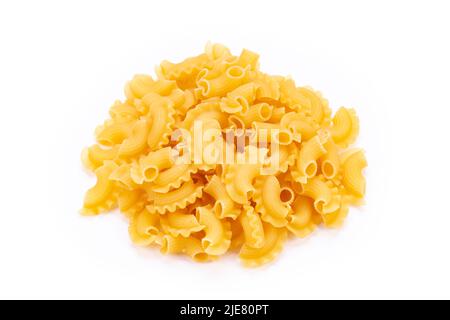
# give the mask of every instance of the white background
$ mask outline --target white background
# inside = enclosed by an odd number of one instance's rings
[[[1,1],[0,6],[0,128],[2,142],[0,165],[0,298],[140,298],[149,299],[204,298],[240,299],[361,298],[450,298],[450,170],[449,161],[450,9],[447,1],[126,1]],[[82,168],[79,159],[81,149],[93,142],[93,129],[106,118],[108,109],[114,100],[123,97],[123,84],[136,73],[153,73],[153,67],[163,59],[178,60],[201,52],[207,40],[224,43],[237,55],[243,47],[261,53],[261,69],[272,74],[290,75],[301,85],[310,85],[322,91],[334,109],[342,105],[357,108],[361,121],[361,135],[358,145],[366,149],[369,162],[367,204],[363,209],[353,209],[344,227],[337,231],[322,230],[305,240],[291,240],[275,263],[259,269],[243,269],[232,255],[211,264],[195,264],[182,258],[163,256],[154,250],[136,248],[129,241],[126,221],[117,213],[91,218],[81,217],[78,213],[85,190],[95,182]]]

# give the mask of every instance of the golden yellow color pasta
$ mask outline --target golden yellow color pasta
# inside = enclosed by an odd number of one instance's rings
[[[366,190],[366,183],[363,171],[368,165],[362,149],[346,149],[356,141],[360,128],[355,110],[342,107],[333,115],[328,102],[318,91],[306,86],[297,86],[293,79],[281,76],[273,76],[260,71],[260,55],[245,49],[236,57],[224,45],[208,43],[203,53],[176,63],[164,60],[156,69],[156,76],[136,75],[125,86],[125,99],[114,101],[109,111],[109,118],[95,129],[95,144],[83,149],[81,158],[84,167],[95,174],[96,184],[85,193],[81,214],[95,215],[118,208],[129,221],[129,235],[134,245],[160,248],[160,253],[185,255],[197,262],[213,261],[229,252],[236,252],[244,266],[256,267],[274,260],[280,253],[289,234],[299,238],[305,238],[320,227],[337,228],[344,223],[351,205],[362,205]]]

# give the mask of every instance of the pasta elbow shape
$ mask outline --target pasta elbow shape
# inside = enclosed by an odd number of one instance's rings
[[[261,214],[261,219],[277,228],[285,227],[287,224],[287,217],[291,210],[290,205],[282,201],[280,197],[281,191],[281,187],[278,180],[275,176],[259,177],[255,183],[256,192],[252,199],[256,202],[255,210]]]
[[[206,207],[201,207],[197,208],[197,218],[200,224],[205,227],[204,231],[205,235],[201,241],[203,249],[205,250],[205,252],[211,255],[221,255],[228,251],[229,247],[230,247],[232,234],[231,230],[231,226],[229,222],[225,220],[221,220],[216,217],[210,206]]]
[[[265,240],[263,224],[259,215],[255,212],[253,207],[247,205],[243,207],[243,211],[239,218],[241,224],[244,232],[245,238],[245,243],[248,247],[255,248],[261,248],[264,246]]]
[[[185,237],[189,237],[193,233],[198,232],[204,229],[204,226],[200,224],[194,215],[185,213],[186,212],[180,212],[168,213],[160,217],[161,225],[163,230],[175,237],[180,236]]]
[[[225,186],[217,175],[214,175],[210,180],[208,184],[205,186],[204,191],[212,196],[215,200],[214,204],[213,209],[216,215],[219,219],[232,218],[233,220],[237,218],[240,214],[240,210],[235,204],[231,197],[228,194]]]
[[[130,220],[129,231],[130,237],[133,243],[140,246],[147,246],[153,243],[157,238],[159,234],[159,230],[157,226],[159,222],[159,215],[149,213],[146,209],[145,209],[132,216]]]
[[[108,161],[96,170],[95,173],[97,180],[96,184],[90,189],[85,194],[83,207],[81,213],[85,215],[93,215],[98,214],[102,212],[108,211],[112,209],[116,203],[116,194],[114,188],[114,182],[109,179],[110,174],[118,167],[113,161]]]
[[[284,241],[287,237],[287,233],[285,228],[276,228],[271,225],[267,223],[263,223],[265,239],[264,244],[261,248],[254,248],[249,246],[245,244],[240,251],[239,256],[243,264],[248,267],[256,267],[267,263],[275,259],[279,255],[282,250]]]
[[[343,179],[342,183],[350,195],[360,199],[364,197],[366,185],[365,179],[362,173],[363,169],[367,166],[367,162],[363,151],[360,150],[350,155],[345,161],[343,165]]]
[[[352,144],[356,139],[359,133],[359,120],[354,110],[342,107],[336,113],[333,119],[333,124],[331,130],[332,137],[335,143],[341,147],[345,148]]]
[[[298,196],[293,205],[293,210],[292,214],[287,217],[288,221],[287,229],[291,232],[298,237],[303,238],[311,234],[317,227],[321,219],[319,215],[315,212],[313,201],[306,197]]]

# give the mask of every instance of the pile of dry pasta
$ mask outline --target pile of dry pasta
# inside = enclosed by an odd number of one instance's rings
[[[351,205],[361,205],[365,191],[365,180],[362,171],[367,165],[363,150],[347,148],[356,141],[359,129],[359,122],[354,110],[342,107],[333,116],[326,100],[318,92],[306,87],[297,87],[291,78],[272,76],[259,71],[259,55],[244,49],[239,56],[233,56],[227,48],[218,44],[208,44],[204,53],[177,63],[165,61],[158,66],[156,79],[146,75],[138,75],[126,84],[124,101],[116,101],[109,110],[110,118],[95,130],[96,143],[82,152],[82,163],[96,174],[97,182],[85,195],[82,214],[94,215],[117,208],[129,219],[129,232],[132,242],[140,246],[157,246],[163,254],[184,254],[196,261],[212,261],[230,251],[236,251],[245,266],[258,266],[271,261],[279,254],[288,235],[302,238],[308,236],[320,225],[330,228],[341,226]],[[264,155],[254,162],[221,161],[200,151],[200,161],[192,161],[194,152],[180,152],[180,145],[197,149],[211,143],[211,136],[187,142],[176,132],[193,133],[195,126],[220,132],[213,139],[237,159],[240,155],[246,160],[252,152]],[[265,132],[265,144],[259,144],[241,137],[246,129],[256,133]],[[277,165],[270,171],[266,170],[270,158],[277,159]]]

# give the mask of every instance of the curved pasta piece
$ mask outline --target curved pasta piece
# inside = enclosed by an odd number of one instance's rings
[[[350,155],[343,163],[343,178],[342,182],[348,194],[353,197],[357,199],[363,199],[365,192],[366,184],[364,176],[362,173],[363,169],[367,166],[367,162],[363,151],[359,150]]]
[[[215,215],[213,211],[211,205],[206,207],[201,207],[197,208],[197,218],[200,224],[206,228],[204,229],[205,235],[201,241],[202,246],[206,253],[213,255],[221,255],[227,252],[229,248],[231,243],[231,239],[232,235],[230,222],[223,220],[218,219]]]
[[[197,81],[197,85],[200,89],[201,96],[205,98],[215,97],[219,97],[223,96],[228,92],[238,87],[244,83],[248,80],[248,67],[244,68],[239,66],[231,66],[226,69],[226,71],[219,76],[215,78],[211,79],[205,79],[203,78]]]
[[[250,105],[255,101],[257,86],[251,82],[240,86],[227,94],[227,96],[221,99],[220,107],[221,105],[221,111],[232,114],[240,112],[241,113],[246,113]]]
[[[313,138],[317,133],[319,127],[310,116],[303,113],[289,112],[284,114],[280,121],[280,126],[288,129],[292,132],[295,142],[307,141]]]
[[[159,173],[158,177],[153,181],[152,190],[158,193],[166,193],[172,189],[176,189],[180,187],[183,183],[188,181],[191,179],[191,175],[197,172],[198,170],[197,166],[186,164],[179,165],[175,165],[170,168]]]
[[[302,238],[306,237],[316,230],[318,223],[321,219],[318,215],[314,208],[314,205],[312,199],[306,197],[298,196],[293,205],[293,210],[292,214],[287,217],[288,221],[287,229],[291,232],[296,236]]]
[[[119,146],[115,146],[111,148],[107,149],[103,149],[98,145],[94,145],[90,147],[83,149],[81,157],[83,165],[88,169],[94,170],[103,165],[105,161],[109,160],[113,160],[117,158]]]
[[[253,181],[260,173],[260,166],[255,164],[243,164],[241,165],[230,165],[226,166],[226,171],[224,180],[226,189],[229,196],[236,202],[240,204],[246,204],[255,192],[255,188],[253,186]]]
[[[313,138],[303,143],[300,149],[295,168],[292,171],[292,175],[297,182],[306,183],[308,179],[313,177],[317,174],[318,168],[317,160],[322,156],[326,154],[327,151],[324,146],[329,136],[318,135]]]
[[[291,132],[286,128],[282,128],[279,124],[275,124],[263,122],[254,121],[252,124],[252,128],[256,133],[258,137],[258,141],[263,142],[261,141],[266,141],[270,143],[277,143],[280,145],[287,145],[291,144],[293,140],[293,136]]]
[[[109,179],[110,174],[118,167],[114,162],[110,161],[106,161],[102,166],[95,170],[95,173],[97,180],[96,184],[86,192],[84,199],[83,207],[80,212],[85,215],[95,215],[110,210],[114,207],[116,203],[116,199],[117,195],[114,189],[114,182]]]
[[[336,113],[333,119],[333,124],[331,127],[331,135],[335,143],[341,147],[344,148],[348,147],[350,144],[354,143],[359,133],[359,120],[354,109],[350,109],[342,107]]]
[[[204,187],[203,191],[212,196],[215,200],[213,210],[217,217],[220,219],[230,218],[234,220],[238,217],[241,211],[235,204],[231,197],[228,194],[225,186],[217,175],[214,175],[209,181],[207,185]]]
[[[126,96],[128,100],[133,101],[136,99],[140,99],[146,94],[150,92],[151,92],[150,89],[154,82],[153,78],[151,76],[145,75],[136,75],[132,80],[128,82],[125,88],[125,96]]]
[[[204,226],[199,223],[195,215],[189,214],[184,213],[186,212],[178,211],[180,212],[168,213],[160,217],[160,221],[162,229],[167,233],[175,237],[180,236],[185,237],[189,237],[193,233],[198,232],[204,229]]]
[[[317,176],[308,180],[308,182],[302,186],[303,188],[303,192],[302,194],[311,198],[314,199],[314,208],[322,215],[329,214],[336,211],[340,207],[341,201],[341,197],[338,190],[331,181],[327,181],[321,176]]]
[[[151,204],[147,206],[148,212],[155,213],[164,214],[168,212],[174,212],[178,209],[183,209],[189,204],[194,203],[196,199],[202,197],[202,192],[203,186],[200,184],[196,184],[192,181],[190,181],[185,183],[179,188],[164,194],[158,193],[154,193]]]
[[[310,113],[316,123],[321,124],[327,124],[330,122],[331,112],[327,101],[323,98],[319,92],[316,92],[309,88],[303,87],[298,89],[299,92],[308,99],[310,107]]]
[[[326,154],[320,157],[319,161],[320,167],[320,171],[323,176],[329,180],[333,180],[337,176],[340,171],[341,163],[340,165],[339,149],[331,139],[326,142],[324,146],[326,150]]]
[[[208,254],[203,250],[201,243],[199,239],[193,237],[185,238],[180,236],[176,237],[169,235],[164,235],[161,240],[161,248],[160,250],[162,254],[185,254],[191,257],[194,261],[199,262],[206,262],[215,259],[215,257]]]
[[[298,152],[297,147],[293,144],[287,146],[285,145],[279,146],[279,148],[268,157],[267,163],[264,167],[265,173],[269,174],[269,173],[273,174],[284,173],[288,171],[290,167],[294,165],[298,156]],[[276,169],[271,173],[270,169]]]
[[[126,158],[135,156],[146,150],[147,146],[147,140],[149,129],[149,124],[148,120],[144,118],[136,121],[134,125],[131,133],[129,137],[123,141],[119,148],[118,155]]]
[[[241,223],[238,219],[231,221],[231,226],[232,236],[229,251],[236,251],[241,249],[245,242],[245,236]]]
[[[122,103],[121,101],[117,100],[111,107],[109,111],[111,118],[118,122],[122,122],[135,121],[139,118],[140,114],[138,110],[132,105],[128,103]]]
[[[240,117],[245,125],[246,129],[251,127],[253,122],[266,122],[272,117],[273,107],[267,103],[263,102],[261,103],[255,104],[250,106],[246,112],[240,116]]]
[[[341,204],[340,208],[334,212],[330,213],[331,214],[323,215],[322,217],[325,227],[330,228],[338,228],[342,226],[348,214],[349,208],[346,204]]]
[[[133,124],[131,121],[117,122],[110,120],[105,122],[105,124],[96,128],[95,133],[97,142],[102,145],[110,147],[121,143],[129,136],[132,130]]]
[[[256,94],[257,98],[261,102],[265,102],[260,99],[267,98],[273,101],[278,101],[280,97],[280,87],[279,82],[276,78],[260,72],[256,76],[254,82],[257,88]]]
[[[280,79],[280,102],[293,111],[301,111],[310,112],[311,108],[310,102],[308,98],[295,86],[295,82],[291,79]]]
[[[139,246],[148,246],[154,242],[157,238],[159,234],[158,224],[159,222],[159,215],[150,213],[145,209],[131,216],[129,228],[129,234],[131,239],[133,243]]]
[[[263,224],[260,217],[258,213],[255,212],[253,207],[248,205],[244,205],[242,214],[240,215],[239,220],[243,229],[245,237],[245,242],[246,246],[253,248],[261,248],[264,246],[265,240]]]
[[[137,213],[143,210],[145,207],[146,200],[144,198],[144,193],[140,190],[122,190],[118,196],[118,205],[119,209],[126,217],[130,218]]]
[[[283,244],[287,237],[287,233],[285,228],[276,228],[271,225],[267,223],[263,223],[264,228],[265,240],[264,245],[260,248],[253,248],[244,244],[239,254],[239,256],[243,264],[248,267],[256,267],[270,262],[274,260],[279,254],[282,250]]]
[[[199,104],[192,109],[188,111],[182,125],[184,129],[190,130],[194,124],[194,121],[210,120],[214,120],[218,121],[221,127],[226,127],[227,121],[227,116],[220,111],[220,105],[218,101],[213,101],[209,102],[204,102]]]
[[[275,176],[263,176],[256,179],[255,186],[256,191],[252,198],[255,203],[255,211],[261,214],[261,219],[264,221],[269,223],[275,227],[280,228],[286,226],[288,222],[286,218],[291,211],[291,208],[289,204],[284,204],[280,197],[281,189],[279,181]]]
[[[137,186],[135,182],[133,180],[130,174],[131,166],[130,164],[124,163],[119,166],[111,173],[109,178],[110,180],[115,181],[116,184],[123,189],[128,190],[132,190],[136,188]]]
[[[173,153],[171,147],[167,147],[151,152],[145,156],[141,157],[138,162],[131,167],[130,171],[130,175],[135,184],[142,184],[145,182],[151,182],[155,180],[159,175],[160,171],[171,167],[174,163]]]
[[[173,107],[173,103],[169,99],[160,97],[156,97],[153,95],[146,95],[142,100],[144,104],[148,106],[149,110],[148,112],[148,116],[151,120],[152,125],[148,134],[147,143],[151,150],[157,149],[169,143],[169,137],[173,129],[175,123],[174,114],[175,116],[175,111]]]

